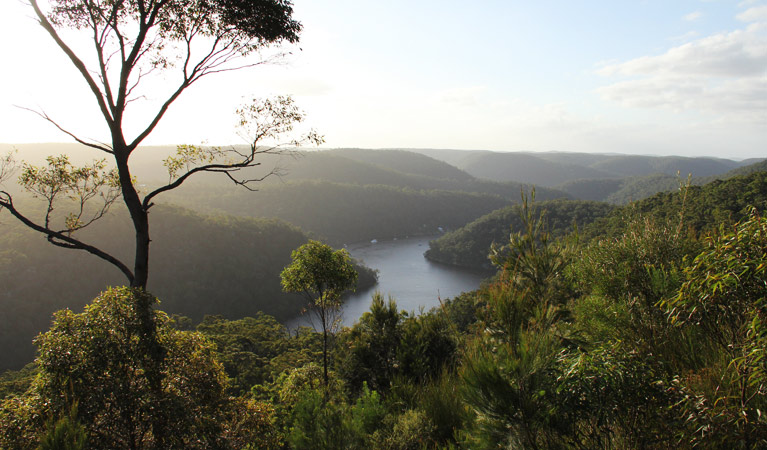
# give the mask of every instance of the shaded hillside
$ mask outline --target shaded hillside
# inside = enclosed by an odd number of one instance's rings
[[[488,258],[491,246],[494,242],[503,244],[508,241],[510,232],[522,232],[521,208],[519,204],[494,211],[472,222],[464,227],[444,235],[430,243],[430,247],[424,256],[433,261],[478,270],[495,270]],[[536,204],[536,210],[544,210],[549,230],[553,236],[562,236],[572,231],[575,223],[580,228],[609,213],[614,207],[604,203],[566,200],[543,201]]]
[[[516,182],[499,182],[475,178],[467,173],[445,163],[416,153],[396,150],[374,150],[344,149],[336,150],[303,152],[295,156],[269,160],[255,176],[261,176],[276,164],[280,169],[282,176],[266,178],[265,183],[272,184],[310,180],[362,185],[381,185],[418,190],[445,190],[497,195],[513,201],[518,201],[521,189],[528,190],[531,186]],[[566,198],[568,194],[552,189],[538,188],[538,196],[542,199]],[[207,177],[205,182],[221,186],[230,184],[227,179]]]
[[[686,178],[663,174],[655,174],[643,176],[624,178],[619,190],[608,195],[605,200],[609,203],[619,205],[626,204],[633,201],[638,201],[649,197],[659,192],[672,192],[677,190],[686,183]]]
[[[380,185],[358,185],[335,183],[323,181],[305,181],[275,185],[266,185],[256,193],[232,189],[214,189],[204,186],[191,186],[172,195],[173,202],[196,208],[248,217],[279,218],[326,239],[337,245],[370,240],[419,235],[429,235],[437,233],[439,227],[450,229],[460,227],[482,215],[511,203],[506,199],[493,195],[437,190],[417,190]]]
[[[634,201],[642,200],[659,192],[667,192],[677,190],[681,184],[687,181],[680,177],[658,173],[651,175],[606,179],[584,179],[571,181],[555,187],[580,200],[602,201],[619,205]]]
[[[606,201],[607,197],[620,190],[626,180],[619,178],[605,178],[603,179],[584,179],[572,180],[556,186],[555,188],[567,193],[576,199],[590,201]]]
[[[767,209],[767,172],[762,171],[722,181],[718,180],[702,186],[691,186],[685,198],[680,191],[658,194],[618,209],[606,217],[596,221],[584,229],[582,234],[586,239],[604,236],[620,236],[623,232],[626,217],[635,214],[649,214],[660,219],[678,222],[681,213],[683,213],[683,228],[691,228],[697,232],[710,231],[722,225],[727,226],[744,218],[750,205],[763,211]]]
[[[673,156],[663,157],[636,155],[615,155],[590,165],[596,169],[603,170],[621,176],[641,176],[659,173],[675,176],[678,171],[683,178],[690,174],[696,177],[702,177],[724,173],[739,166],[738,162],[724,159],[701,157],[687,157]]]
[[[726,180],[733,177],[749,175],[756,172],[767,171],[767,159],[763,160],[756,160],[758,161],[748,160],[749,164],[738,167],[723,174],[707,177],[704,179],[705,183],[717,180]]]
[[[297,315],[303,305],[297,302],[297,296],[282,293],[278,274],[290,261],[290,252],[308,240],[301,231],[283,222],[229,217],[205,217],[180,208],[159,205],[151,209],[153,241],[149,290],[161,299],[161,309],[200,320],[206,314],[219,314],[231,318],[250,316],[262,311],[284,320]],[[31,360],[33,354],[32,339],[38,333],[48,328],[53,312],[63,308],[78,310],[107,286],[126,284],[122,274],[110,265],[87,253],[54,247],[38,234],[16,223],[3,213],[0,231],[0,307],[0,346],[5,350],[0,359],[0,370],[18,367]],[[131,230],[122,213],[105,218],[93,229],[83,233],[83,238],[121,257],[132,247]],[[363,272],[360,282],[367,286],[374,284],[370,272]]]
[[[599,199],[598,194],[599,187],[615,187],[614,182],[601,182],[605,179],[621,179],[629,177],[642,177],[660,174],[675,176],[678,171],[683,179],[690,173],[696,178],[720,175],[739,167],[746,165],[754,161],[736,161],[723,158],[631,155],[559,152],[503,152],[424,149],[418,151],[437,159],[441,159],[475,176],[497,180],[514,181],[558,188],[581,199],[604,200],[618,189],[606,193]],[[643,192],[649,189],[637,189],[635,180],[629,189],[635,192]],[[570,183],[580,180],[590,180],[574,185]],[[626,194],[616,194],[620,198],[630,197]],[[569,187],[574,187],[575,192],[568,192]]]
[[[546,209],[546,214],[551,232],[557,236],[571,230],[573,220],[577,221],[582,236],[585,240],[606,236],[621,236],[626,217],[635,214],[649,214],[659,218],[678,222],[680,211],[684,211],[684,228],[689,227],[697,231],[709,231],[723,224],[732,224],[742,219],[751,205],[767,211],[767,172],[756,172],[747,176],[735,177],[725,181],[717,181],[701,186],[691,186],[684,200],[678,188],[673,192],[659,193],[643,200],[618,208],[605,203],[581,201],[558,201],[540,202],[537,206]],[[487,257],[492,242],[506,242],[510,230],[519,231],[521,224],[518,205],[501,209],[482,217],[462,228],[446,234],[431,243],[426,255],[430,260],[470,268],[493,269]]]
[[[613,176],[611,173],[579,165],[547,161],[531,154],[517,153],[498,153],[492,152],[472,154],[463,159],[458,167],[478,178],[484,178],[496,181],[511,181],[534,184],[540,186],[552,186],[560,184],[564,181],[585,178],[608,178]]]
[[[472,176],[456,167],[445,162],[427,156],[423,154],[404,150],[382,150],[360,149],[334,149],[325,151],[332,154],[345,157],[356,161],[371,164],[404,173],[429,177],[460,180],[470,180]]]

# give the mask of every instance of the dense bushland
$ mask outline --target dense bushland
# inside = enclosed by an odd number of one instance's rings
[[[395,300],[377,294],[358,323],[331,336],[329,379],[323,380],[321,335],[305,328],[291,333],[267,314],[236,320],[209,316],[192,331],[189,321],[155,312],[160,348],[142,349],[141,327],[130,306],[147,294],[118,288],[105,292],[82,313],[58,312],[51,330],[36,341],[40,350],[35,366],[3,377],[2,447],[35,448],[39,442],[83,436],[94,449],[107,438],[118,448],[152,448],[157,434],[172,425],[177,444],[188,448],[397,449],[448,448],[484,449],[507,448],[763,448],[767,445],[765,339],[767,284],[767,220],[758,209],[740,205],[750,199],[759,206],[765,197],[756,176],[703,188],[713,198],[731,191],[736,198],[710,207],[693,187],[674,196],[660,196],[591,225],[605,227],[589,239],[557,239],[538,205],[522,202],[520,228],[492,247],[491,258],[499,273],[480,290],[444,302],[440,307],[415,315],[398,310]],[[130,407],[131,421],[105,420],[118,393]],[[141,399],[153,376],[162,383],[150,413]],[[141,357],[148,351],[164,352],[167,365],[153,367],[155,359]],[[145,432],[131,445],[125,444],[139,423]],[[178,405],[194,414],[177,415]]]

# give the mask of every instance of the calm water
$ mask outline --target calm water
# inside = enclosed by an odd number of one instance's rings
[[[428,242],[436,237],[418,237],[376,243],[350,245],[347,249],[354,258],[363,261],[368,267],[379,270],[378,284],[370,289],[357,292],[347,298],[343,307],[343,325],[352,326],[363,313],[369,310],[372,294],[377,290],[383,293],[385,297],[392,296],[396,301],[399,309],[418,312],[422,306],[425,311],[439,304],[439,298],[447,299],[478,288],[484,276],[478,274],[430,262],[422,255],[428,248]],[[301,324],[307,324],[306,318],[299,318],[288,323],[289,329]]]

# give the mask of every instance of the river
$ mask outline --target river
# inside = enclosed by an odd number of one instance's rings
[[[383,293],[386,299],[389,295],[396,300],[399,309],[418,313],[422,307],[425,311],[439,304],[439,299],[447,299],[478,288],[484,276],[479,274],[431,262],[422,255],[428,248],[428,242],[438,236],[430,237],[418,237],[371,243],[354,244],[347,247],[352,257],[361,261],[370,268],[378,270],[378,284],[370,289],[353,293],[346,298],[343,307],[343,326],[351,326],[369,309],[373,293],[377,290]],[[287,325],[291,329],[300,324],[308,325],[306,316],[291,320]]]

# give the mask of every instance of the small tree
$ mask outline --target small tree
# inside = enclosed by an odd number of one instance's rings
[[[330,246],[311,240],[291,253],[292,262],[281,273],[282,286],[284,291],[301,293],[306,297],[308,304],[308,310],[318,318],[323,331],[323,377],[326,388],[328,383],[328,335],[334,331],[340,321],[339,312],[341,304],[341,297],[344,292],[354,288],[358,275],[352,264],[350,254],[345,250],[333,250]]]

